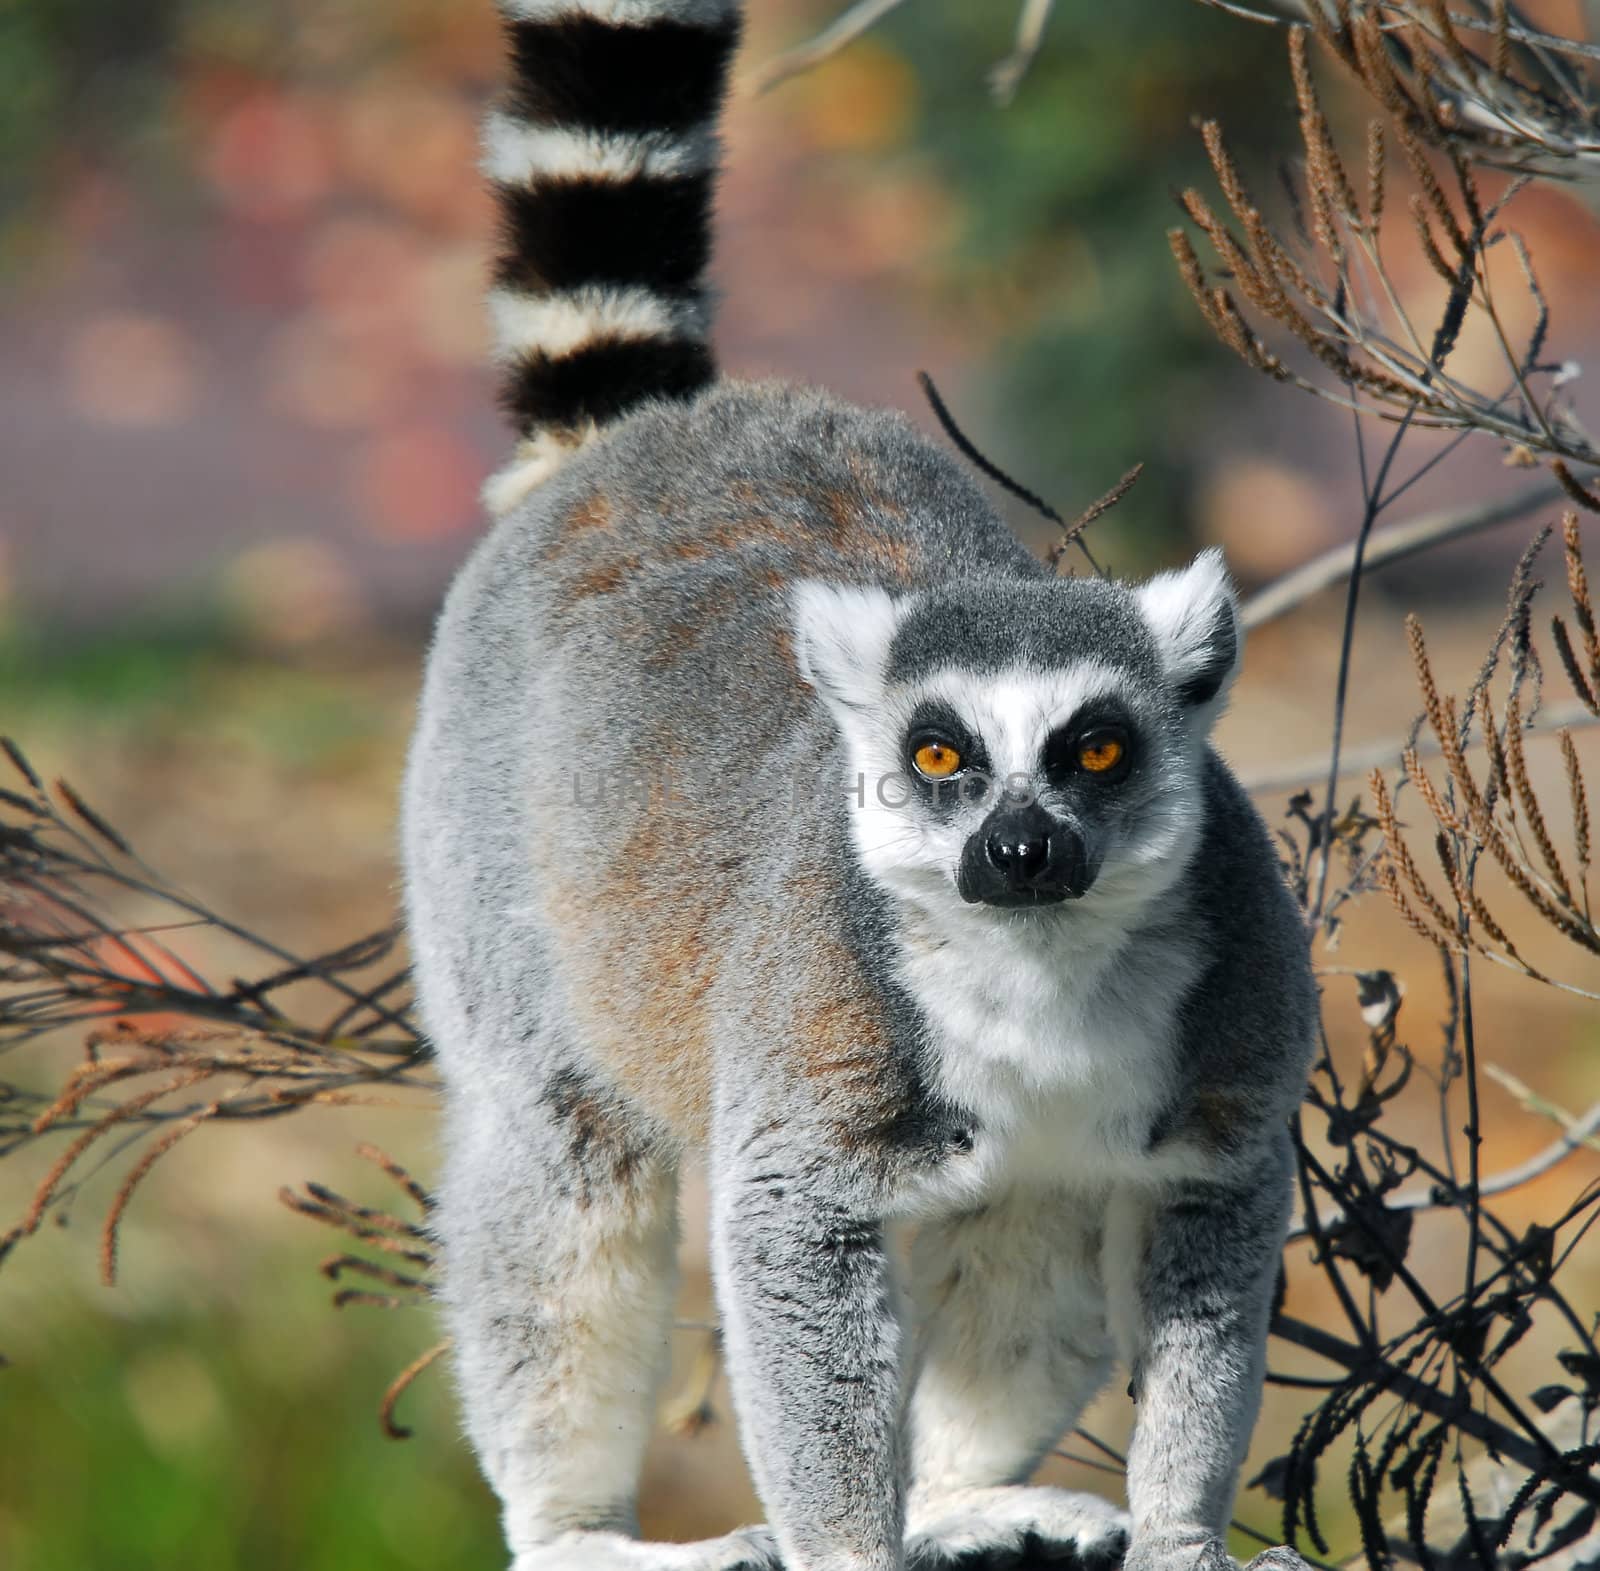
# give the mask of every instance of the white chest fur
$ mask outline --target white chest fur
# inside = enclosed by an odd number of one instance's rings
[[[1195,976],[1194,946],[1177,933],[1131,937],[1118,923],[1075,919],[1077,912],[1016,913],[967,910],[916,914],[903,931],[900,975],[928,1021],[932,1080],[944,1099],[972,1114],[976,1126],[972,1153],[949,1165],[923,1203],[969,1203],[1017,1182],[1096,1191],[1126,1180],[1157,1180],[1193,1168],[1193,1157],[1182,1151],[1149,1152],[1149,1133],[1170,1099],[1177,1075],[1177,1007]]]

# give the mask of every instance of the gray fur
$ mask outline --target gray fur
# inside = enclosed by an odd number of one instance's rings
[[[1133,615],[1125,586],[1096,579],[1029,582],[1014,574],[1004,578],[964,580],[926,592],[898,623],[884,675],[889,682],[911,681],[958,659],[963,669],[991,674],[1020,661],[1044,667],[1059,667],[1097,656],[1109,656],[1132,676],[1152,683],[1161,673],[1155,643],[1147,628]]]
[[[973,1543],[1035,1544],[1067,1531],[1113,1554],[1120,1527],[1075,1496],[1012,1493],[1101,1382],[1120,1327],[1141,1406],[1130,1476],[1132,1565],[1170,1571],[1216,1553],[1259,1395],[1266,1318],[1288,1198],[1284,1121],[1301,1092],[1315,1013],[1304,942],[1264,828],[1163,673],[1173,658],[1131,589],[1042,578],[958,468],[898,419],[783,387],[723,383],[693,403],[642,410],[581,454],[481,544],[452,588],[431,655],[404,801],[407,893],[422,1008],[446,1078],[449,1111],[440,1228],[467,1428],[502,1499],[518,1571],[562,1565],[694,1570],[767,1561],[760,1536],[675,1548],[634,1544],[633,1483],[664,1361],[672,1287],[674,1171],[689,1148],[706,1146],[712,1175],[714,1255],[736,1405],[754,1476],[789,1571],[900,1571],[908,1501],[916,1566]],[[1158,744],[1125,821],[1110,813],[1105,894],[1019,917],[906,888],[863,853],[849,725],[870,729],[922,682],[992,683],[1005,638],[1042,677],[1075,660],[1074,627]],[[801,581],[866,586],[920,632],[859,680],[882,701],[845,715],[799,678],[790,590]],[[965,989],[1043,975],[1060,991],[1043,1018],[1105,1019],[1105,1063],[1012,1061],[959,1033]],[[897,1284],[889,1237],[918,1228],[914,1278]],[[1117,883],[1159,823],[1173,854]],[[933,945],[945,996],[918,981],[916,947]],[[984,1338],[1009,1323],[1009,1363]],[[981,605],[981,623],[934,611]]]

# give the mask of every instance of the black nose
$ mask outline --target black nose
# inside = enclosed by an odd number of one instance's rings
[[[1049,857],[1049,826],[1019,817],[1001,825],[989,834],[985,842],[985,850],[990,863],[1010,881],[1021,884],[1031,880],[1044,869]]]
[[[966,901],[1009,907],[1042,905],[1082,896],[1091,881],[1086,847],[1080,833],[1048,812],[1040,803],[1001,803],[968,841],[958,871],[958,890]]]

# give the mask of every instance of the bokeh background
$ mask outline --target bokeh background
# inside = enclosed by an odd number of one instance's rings
[[[426,629],[442,588],[480,529],[475,490],[505,448],[486,373],[481,294],[492,217],[474,171],[476,119],[500,69],[490,0],[8,0],[0,15],[0,719],[50,774],[66,773],[162,868],[241,921],[310,952],[384,923],[395,909],[394,796]],[[1353,533],[1359,495],[1348,416],[1256,381],[1207,337],[1166,255],[1173,191],[1204,171],[1194,121],[1219,116],[1265,187],[1292,144],[1294,112],[1279,36],[1186,0],[1063,1],[1037,64],[1010,107],[995,106],[985,76],[1010,48],[1015,9],[999,0],[910,0],[885,27],[815,72],[757,96],[755,67],[828,19],[818,0],[758,0],[731,122],[719,272],[722,358],[736,373],[798,376],[926,418],[912,376],[926,367],[983,447],[1071,515],[1140,459],[1147,475],[1094,536],[1101,558],[1130,573],[1217,541],[1254,585]],[[332,1311],[315,1265],[334,1245],[276,1204],[278,1184],[313,1176],[386,1203],[348,1152],[373,1137],[426,1177],[433,1167],[431,1117],[423,1110],[365,1116],[311,1112],[273,1129],[202,1132],[142,1191],[127,1225],[119,1287],[97,1285],[92,1182],[70,1227],[34,1239],[0,1274],[0,1565],[11,1571],[307,1571],[502,1564],[492,1504],[459,1437],[441,1367],[406,1398],[409,1443],[382,1437],[375,1405],[393,1373],[435,1338],[423,1312]],[[1512,525],[1372,581],[1356,660],[1351,740],[1399,736],[1412,716],[1399,610],[1422,610],[1445,678],[1462,688],[1495,625],[1507,575],[1532,525]],[[1256,638],[1223,743],[1246,774],[1292,774],[1325,745],[1339,627],[1331,594]],[[1494,977],[1478,1001],[1485,1053],[1564,1106],[1584,1107],[1600,1092],[1594,1012],[1525,981]],[[755,1513],[729,1424],[657,1445],[642,1504],[647,1526],[670,1537],[716,1530]],[[1600,336],[1594,218],[1563,195],[1531,192],[1521,217],[1554,307],[1556,350],[1581,362]],[[1394,965],[1409,985],[1401,1033],[1428,1066],[1441,1002],[1435,964],[1378,901],[1354,911],[1333,966]],[[1526,485],[1490,446],[1469,447],[1414,490],[1401,516]],[[1489,1085],[1486,1169],[1511,1165],[1553,1133]],[[1508,1202],[1511,1217],[1540,1220],[1600,1169],[1586,1157]],[[685,1221],[685,1315],[707,1313],[703,1229],[693,1187]],[[1331,974],[1328,1011],[1339,1051],[1360,1051],[1353,985]],[[1256,1457],[1275,1456],[1302,1407],[1302,1392],[1272,1393]],[[1441,1222],[1418,1241],[1423,1274],[1447,1278],[1459,1239]],[[0,1230],[39,1175],[0,1170]],[[1311,1320],[1323,1313],[1313,1277],[1295,1269],[1290,1304]],[[30,1049],[20,1071],[58,1074],[71,1042]],[[1128,1405],[1113,1392],[1094,1419],[1113,1441],[1127,1433]],[[1422,297],[1443,288],[1402,253],[1395,274]],[[1574,1297],[1600,1301],[1600,1266],[1587,1248]],[[1438,1118],[1422,1082],[1409,1115],[1421,1139]],[[1534,11],[1570,28],[1580,7],[1554,0]],[[1240,1513],[1269,1526],[1272,1503],[1246,1495]],[[1559,780],[1558,763],[1535,748],[1539,779]]]

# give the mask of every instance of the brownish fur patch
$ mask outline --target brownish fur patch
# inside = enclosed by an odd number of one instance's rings
[[[704,559],[714,554],[713,550],[702,537],[673,541],[666,549],[669,556],[680,561],[695,561]]]
[[[782,545],[789,541],[781,522],[764,515],[755,515],[717,524],[701,533],[674,541],[666,547],[667,554],[680,561],[695,561],[730,555],[751,544]]]
[[[640,557],[634,555],[603,561],[581,573],[561,586],[555,597],[558,603],[573,604],[594,596],[612,593],[630,576],[638,571],[641,565]]]
[[[814,936],[811,960],[817,975],[829,982],[804,1000],[794,1023],[795,1062],[807,1078],[833,1080],[848,1092],[877,1088],[891,1046],[880,1003],[861,978],[857,961],[836,938]]]
[[[877,482],[877,478],[859,453],[851,453],[848,458],[848,466],[859,493],[866,503],[887,517],[903,522],[907,516],[907,510],[901,502],[885,493]]]
[[[667,833],[663,814],[645,813],[621,846],[609,870],[591,884],[579,886],[556,874],[549,903],[574,1001],[596,1055],[623,1090],[663,1122],[693,1138],[704,1137],[709,1119],[709,1034],[705,999],[717,972],[707,939],[711,897],[685,873],[697,865],[693,835]]]
[[[561,520],[556,535],[565,543],[597,530],[609,529],[612,521],[612,511],[609,498],[602,492],[596,491],[568,511]]]
[[[815,495],[813,499],[829,522],[834,543],[841,546],[859,531],[861,520],[861,509],[856,499],[840,489],[829,489]]]
[[[699,646],[709,635],[718,631],[716,622],[737,606],[739,596],[729,584],[718,584],[711,587],[693,603],[694,618],[677,620],[662,628],[657,635],[655,648],[644,658],[644,664],[651,668],[660,668],[672,665]]]
[[[860,1149],[872,1148],[908,1111],[904,1078],[897,1066],[891,1030],[882,1001],[865,976],[856,957],[838,937],[843,917],[834,907],[832,882],[820,867],[804,867],[787,882],[782,910],[772,913],[786,940],[763,953],[760,969],[750,980],[750,1005],[759,1028],[772,1040],[778,1060],[805,1084],[846,1145]]]
[[[743,875],[743,857],[717,842],[713,828],[675,814],[653,811],[640,816],[606,871],[582,885],[547,867],[549,910],[572,999],[590,1049],[620,1092],[690,1140],[704,1139],[709,1127],[713,1044],[709,1003],[723,965],[723,947],[715,925],[724,890]],[[776,1066],[803,1081],[847,1142],[865,1149],[882,1142],[907,1112],[906,1094],[883,1004],[839,936],[839,913],[831,909],[831,885],[819,869],[805,869],[788,882],[780,907],[772,912],[773,931],[737,991],[748,1003],[750,1028],[772,1049]]]
[[[828,521],[832,542],[840,552],[853,560],[870,562],[901,582],[908,582],[915,566],[911,543],[904,537],[884,531],[871,515],[875,508],[860,494],[832,488],[816,494],[812,499]],[[903,517],[903,509],[896,512]]]
[[[885,536],[870,536],[860,542],[870,559],[896,580],[907,585],[911,582],[914,570],[914,555],[910,544],[902,538]]]
[[[611,529],[613,514],[610,498],[604,493],[596,491],[585,497],[554,520],[548,537],[541,546],[540,556],[546,563],[558,563],[564,556],[583,551],[587,543]]]

